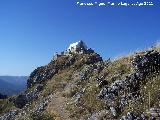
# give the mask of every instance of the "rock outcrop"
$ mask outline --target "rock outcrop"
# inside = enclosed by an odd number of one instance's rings
[[[31,73],[27,82],[27,88],[30,88],[36,84],[40,84],[50,79],[59,71],[64,69],[74,64],[74,62],[78,61],[79,60],[81,56],[85,55],[87,56],[83,59],[84,63],[82,64],[91,64],[95,63],[99,61],[103,61],[99,54],[95,53],[92,49],[88,49],[83,41],[81,41],[71,44],[69,48],[68,49],[70,52],[67,54],[62,53],[57,55],[55,60],[54,58],[48,65],[39,67],[36,69]],[[81,55],[79,55],[80,50],[81,51],[83,51],[83,54]]]
[[[149,119],[154,120],[160,120],[160,105],[159,107],[160,95],[159,93],[160,89],[160,71],[160,51],[155,50],[157,49],[148,50],[141,52],[113,61],[109,59],[107,61],[103,61],[100,55],[95,52],[91,49],[89,49],[83,41],[79,41],[70,45],[68,50],[56,55],[49,64],[39,67],[32,72],[27,82],[27,90],[24,92],[12,98],[2,100],[3,104],[0,108],[5,109],[4,111],[0,111],[0,120],[8,120],[12,119],[21,120],[30,118],[32,120],[38,119],[39,120],[44,119],[53,120],[51,119],[72,120],[78,119],[83,120],[100,120],[105,119],[110,120],[114,119],[119,120],[145,120]],[[2,106],[6,105],[7,110]]]
[[[83,61],[82,65],[88,65],[96,63],[100,61],[102,61],[102,59],[99,54],[95,53],[94,52],[93,50],[89,49],[87,49],[84,42],[80,41],[81,42],[77,42],[76,47],[76,51],[78,52],[73,53],[73,51],[69,54],[65,55],[63,54],[57,55],[57,58],[52,60],[50,63],[44,66],[39,67],[33,71],[30,75],[28,80],[27,81],[27,88],[29,89],[36,86],[36,89],[34,89],[31,91],[27,91],[22,94],[18,95],[15,100],[14,102],[15,106],[19,108],[23,108],[26,104],[33,101],[38,98],[38,93],[43,90],[43,87],[48,80],[49,80],[60,71],[71,66],[72,65],[80,59],[84,60]],[[81,79],[85,79],[85,76],[87,71],[84,72],[86,73],[80,73]],[[79,49],[83,50],[86,52],[82,54],[80,54],[78,53]],[[85,55],[87,56],[82,59],[81,56],[85,56]],[[74,44],[70,45],[71,46]]]
[[[144,74],[157,73],[159,73],[160,69],[160,53],[156,51],[152,50],[148,50],[150,51],[145,51],[144,55],[136,55],[133,61],[132,61],[134,68],[135,66],[136,71]]]
[[[13,119],[14,116],[17,115],[17,111],[15,110],[11,110],[13,111],[8,111],[10,112],[3,114],[4,115],[0,116],[0,120],[9,120]]]
[[[147,76],[150,75],[158,74],[160,70],[160,53],[156,51],[152,50],[153,51],[147,51],[143,54],[145,55],[136,55],[132,61],[133,67],[135,70],[136,71],[126,76],[125,79],[121,80],[117,80],[114,82],[109,86],[105,86],[103,87],[98,95],[98,96],[100,99],[104,99],[107,104],[110,108],[113,115],[113,116],[117,116],[116,113],[116,111],[124,110],[124,108],[128,105],[129,101],[130,100],[134,100],[140,97],[140,90],[141,86],[147,82],[146,79]],[[137,119],[136,115],[135,115],[131,113],[127,113],[127,116],[122,117],[122,119],[120,120],[128,120]],[[121,96],[120,100],[120,104],[117,108],[116,100],[117,102],[117,98],[121,92],[122,91],[127,91],[122,95]],[[139,117],[139,119],[143,119],[141,118]],[[106,85],[105,83],[104,85]]]

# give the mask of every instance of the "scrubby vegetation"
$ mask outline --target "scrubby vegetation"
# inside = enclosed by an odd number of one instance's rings
[[[93,51],[89,52],[85,51],[84,53],[72,53],[62,54],[57,56],[47,65],[36,69],[31,75],[28,81],[28,90],[20,95],[16,96],[12,98],[5,99],[0,101],[0,109],[1,119],[5,118],[7,113],[13,110],[17,110],[16,114],[10,115],[10,118],[20,120],[27,118],[31,120],[50,120],[54,119],[61,120],[67,120],[87,119],[92,120],[111,119],[131,120],[136,119],[159,119],[160,113],[160,72],[159,74],[160,66],[160,47],[156,46],[147,50],[132,54],[128,56],[125,56],[115,60],[109,60],[103,61],[99,55]],[[24,103],[24,107],[23,105],[22,108],[17,108],[19,103]]]

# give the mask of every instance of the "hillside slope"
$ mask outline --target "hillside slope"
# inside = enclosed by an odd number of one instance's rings
[[[69,47],[70,49],[54,56],[50,63],[44,66],[39,67],[32,72],[27,82],[27,90],[23,93],[19,95],[0,101],[0,108],[1,120],[71,120],[136,120],[143,120],[152,119],[150,120],[160,119],[160,72],[159,74],[160,66],[160,47],[158,46],[153,47],[144,51],[141,51],[128,56],[122,57],[116,60],[109,60],[103,61],[99,54],[88,48],[83,46],[85,44],[81,41],[74,46]]]

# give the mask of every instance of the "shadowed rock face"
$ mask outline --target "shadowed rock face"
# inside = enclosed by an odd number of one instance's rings
[[[132,61],[133,65],[136,69],[137,72],[140,72],[145,74],[152,73],[159,73],[160,67],[160,53],[156,51],[152,50],[153,51],[146,51],[146,52],[143,56],[139,55],[135,56],[134,60]]]
[[[43,90],[43,85],[41,84],[37,84],[35,88],[36,89],[34,89],[31,91],[23,93],[17,96],[15,100],[14,101],[15,106],[21,109],[28,103],[29,103],[37,99],[38,97],[38,93]]]
[[[24,95],[19,95],[14,102],[15,106],[19,108],[23,108],[23,107],[27,102],[27,97]]]

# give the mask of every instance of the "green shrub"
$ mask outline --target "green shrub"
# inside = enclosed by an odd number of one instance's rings
[[[48,113],[32,113],[30,116],[31,120],[54,120],[54,117]]]

